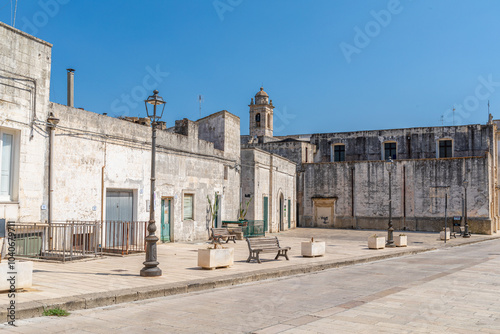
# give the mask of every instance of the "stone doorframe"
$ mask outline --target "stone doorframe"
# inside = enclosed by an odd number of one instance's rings
[[[312,198],[313,204],[314,219],[313,223],[320,227],[326,225],[329,227],[334,227],[335,217],[335,204],[338,198],[336,197],[330,197],[328,198]],[[325,217],[328,217],[328,220],[326,224],[320,224],[320,222],[325,220]],[[325,216],[325,212],[328,212],[327,216]],[[330,208],[329,213],[326,209],[327,209]],[[322,210],[322,214],[318,212]]]

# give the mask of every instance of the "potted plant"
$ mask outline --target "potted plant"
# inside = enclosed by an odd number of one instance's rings
[[[213,239],[208,248],[203,249],[198,249],[198,266],[207,269],[212,269],[232,266],[234,262],[234,248],[229,248],[223,247],[217,240]]]
[[[247,215],[248,209],[250,204],[253,199],[253,197],[252,197],[246,202],[245,207],[244,209],[242,203],[243,202],[240,202],[239,213],[238,220],[240,221],[244,221],[245,219],[246,213]]]
[[[407,236],[404,234],[399,234],[399,236],[396,236],[394,241],[396,246],[399,247],[407,247]]]
[[[312,237],[310,241],[303,241],[301,244],[301,255],[304,257],[310,257],[323,256],[325,253],[326,243],[323,241],[314,241],[314,237],[313,239]]]
[[[371,249],[381,249],[385,248],[385,237],[378,236],[375,234],[368,238],[368,248]]]
[[[447,241],[448,240],[450,239],[450,229],[448,228],[447,227],[445,231],[445,228],[443,228],[443,229],[440,233],[440,238],[441,240],[445,240],[445,237]]]
[[[209,206],[208,213],[210,221],[210,228],[214,228],[215,226],[215,221],[217,217],[218,211],[219,202],[217,199],[217,192],[215,192],[214,198],[214,202],[213,204],[209,196],[207,194],[207,198]]]

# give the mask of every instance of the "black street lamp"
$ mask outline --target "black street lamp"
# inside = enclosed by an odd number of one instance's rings
[[[389,174],[389,216],[388,231],[388,235],[386,245],[386,247],[393,247],[395,246],[393,238],[393,232],[394,230],[392,222],[392,195],[391,191],[392,185],[392,177],[393,161],[389,156],[389,158],[385,163],[386,168]]]
[[[145,101],[147,116],[151,119],[152,133],[152,146],[151,169],[151,174],[150,207],[150,217],[147,229],[149,234],[146,238],[146,261],[143,263],[145,267],[140,270],[140,275],[146,277],[162,276],[162,272],[158,265],[156,244],[159,239],[155,234],[156,229],[155,220],[154,194],[155,184],[155,167],[156,145],[156,132],[157,120],[161,119],[163,114],[166,102],[158,94],[158,90],[154,90],[153,95],[148,97]],[[157,115],[157,105],[163,105],[160,115]],[[148,108],[148,104],[153,105],[153,112],[152,114]]]
[[[465,196],[464,203],[464,230],[463,237],[465,238],[469,238],[470,236],[468,223],[467,214],[467,192],[468,182],[469,181],[465,180],[463,182]]]

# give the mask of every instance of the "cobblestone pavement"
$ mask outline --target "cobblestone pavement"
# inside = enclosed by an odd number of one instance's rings
[[[444,248],[429,252],[285,278],[250,283],[233,287],[127,303],[96,309],[75,311],[67,318],[53,318],[43,317],[17,321],[18,328],[3,328],[13,333],[142,333],[284,333],[500,333],[500,240],[490,240],[485,242],[458,247]]]

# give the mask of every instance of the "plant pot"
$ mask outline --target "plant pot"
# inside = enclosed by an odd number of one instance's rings
[[[440,240],[445,240],[445,237],[447,241],[448,240],[450,239],[450,231],[448,230],[445,232],[444,230],[440,232]]]
[[[198,249],[198,266],[199,266],[205,269],[212,269],[231,266],[234,262],[234,248],[219,248],[217,249]]]
[[[398,247],[407,247],[407,236],[405,235],[403,236],[399,235],[401,236],[396,236],[394,239],[395,245]]]
[[[317,241],[303,241],[301,244],[301,255],[304,257],[310,257],[323,256],[325,253],[326,244],[325,242]]]
[[[374,237],[372,236],[368,238],[368,248],[371,249],[381,249],[385,248],[385,237]]]
[[[3,279],[0,279],[0,291],[8,291],[11,287],[11,283],[13,283],[16,289],[28,288],[32,286],[32,282],[33,262],[31,261],[15,261],[13,270],[9,266],[9,262],[5,261],[0,264],[0,277]],[[10,281],[6,280],[12,276],[14,276],[14,280]],[[7,274],[11,272],[15,272],[17,274]]]

